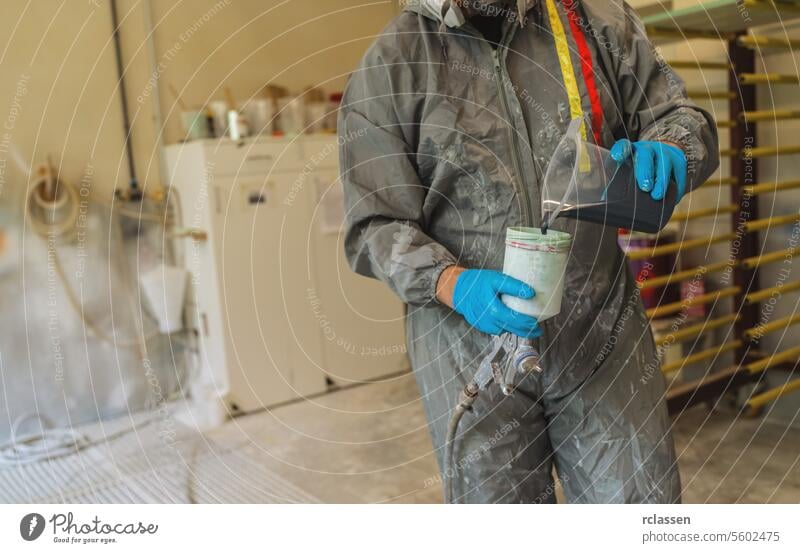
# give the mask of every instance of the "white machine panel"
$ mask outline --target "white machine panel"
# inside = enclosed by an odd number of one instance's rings
[[[173,187],[178,193],[183,226],[203,231],[207,240],[186,243],[185,265],[192,275],[189,318],[198,330],[201,344],[201,366],[198,388],[191,391],[198,401],[214,402],[246,412],[325,391],[332,384],[345,384],[377,379],[407,369],[402,304],[384,285],[351,272],[343,255],[343,201],[337,166],[338,152],[335,137],[303,137],[291,139],[257,139],[238,144],[231,141],[209,140],[171,146],[166,150]]]
[[[403,327],[404,315],[403,306],[382,282],[355,274],[350,268],[343,254],[343,228],[344,216],[341,212],[343,199],[342,186],[337,169],[315,171],[312,181],[313,195],[316,199],[312,219],[312,235],[315,253],[316,290],[321,310],[329,315],[329,325],[323,335],[323,365],[331,378],[340,383],[362,382],[400,371],[407,367],[406,350]]]

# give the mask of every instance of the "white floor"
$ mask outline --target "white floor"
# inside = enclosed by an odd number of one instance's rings
[[[272,473],[256,453],[248,450],[243,440],[225,439],[219,441],[158,416],[127,417],[79,429],[80,433],[98,444],[83,448],[71,455],[57,457],[49,461],[5,467],[0,472],[0,501],[28,503],[181,503],[204,502],[239,503],[305,503],[318,501],[315,497]]]
[[[265,502],[440,502],[441,488],[421,404],[411,375],[403,375],[390,381],[365,385],[328,394],[318,398],[239,418],[203,435],[155,414],[136,417],[136,432],[122,433],[134,423],[128,418],[90,427],[85,434],[104,445],[88,447],[79,453],[48,462],[0,469],[0,502]],[[800,430],[696,408],[676,420],[675,435],[686,502],[800,502]]]

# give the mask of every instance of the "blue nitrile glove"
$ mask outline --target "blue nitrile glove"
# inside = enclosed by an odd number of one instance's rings
[[[659,201],[665,198],[669,181],[674,180],[677,186],[676,204],[681,200],[685,192],[687,175],[687,160],[683,151],[679,148],[662,142],[646,141],[632,142],[626,139],[621,139],[616,142],[611,149],[611,157],[619,163],[633,156],[634,173],[638,186],[642,191],[649,192],[654,200]]]
[[[518,280],[497,271],[487,270],[469,269],[459,275],[454,288],[453,297],[454,309],[466,319],[473,327],[487,334],[498,335],[504,332],[508,332],[524,338],[537,338],[542,334],[537,321],[534,317],[514,311],[501,302],[500,295],[505,294],[525,299],[534,298],[535,292],[532,287]]]

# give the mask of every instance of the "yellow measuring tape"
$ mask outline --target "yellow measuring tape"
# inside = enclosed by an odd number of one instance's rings
[[[559,16],[554,0],[546,0],[549,21],[554,37],[555,45],[563,79],[569,100],[570,114],[573,120],[577,118],[581,120],[581,137],[587,141],[587,133],[582,105],[581,97],[572,62],[565,30]],[[579,168],[582,172],[590,171],[590,161],[587,153],[581,156]]]

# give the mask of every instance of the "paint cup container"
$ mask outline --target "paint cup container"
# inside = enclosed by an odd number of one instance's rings
[[[565,273],[572,240],[571,235],[550,229],[545,235],[539,228],[515,227],[507,229],[505,255],[503,272],[532,286],[537,293],[533,299],[525,299],[505,295],[501,297],[504,304],[513,310],[536,317],[540,321],[556,316],[561,309]]]
[[[205,113],[197,111],[185,111],[181,113],[181,122],[185,138],[188,141],[198,140],[208,138],[210,134],[209,132],[208,123]]]

